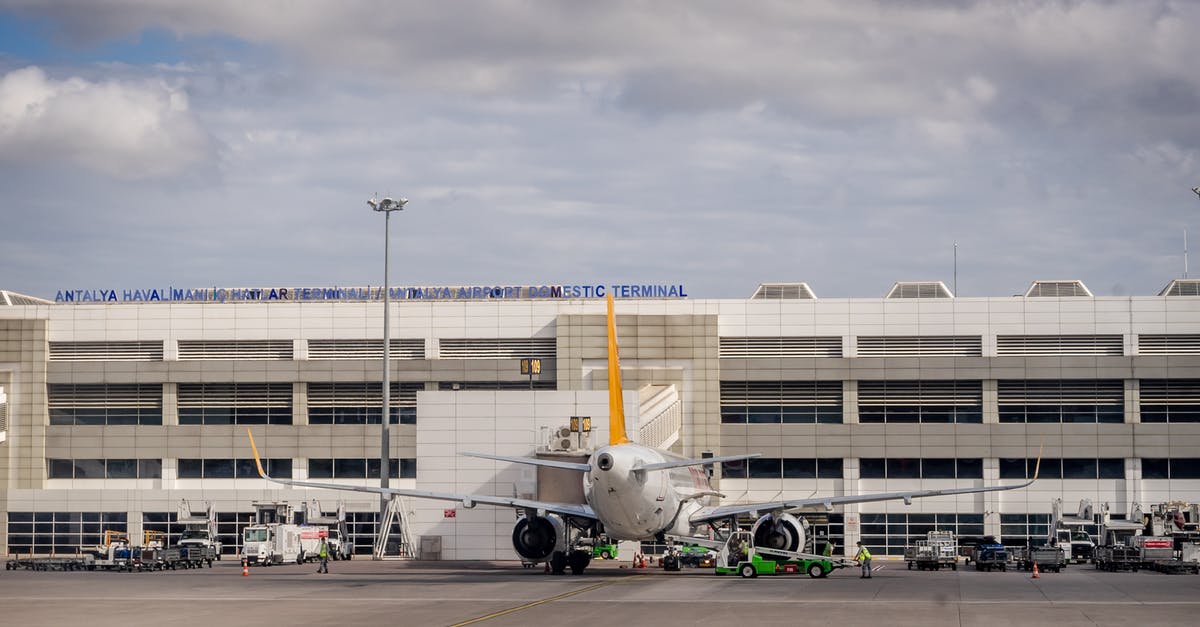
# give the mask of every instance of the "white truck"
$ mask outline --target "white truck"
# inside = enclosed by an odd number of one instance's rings
[[[301,525],[270,523],[252,525],[245,528],[243,536],[243,557],[249,565],[261,565],[265,566],[289,563],[302,563]]]
[[[175,521],[185,526],[177,546],[186,553],[209,556],[215,556],[215,560],[221,560],[222,544],[217,538],[217,519],[215,509],[210,502],[205,502],[205,510],[194,512],[186,499],[182,499]]]
[[[1078,511],[1074,516],[1064,515],[1061,497],[1052,501],[1052,518],[1047,545],[1062,549],[1067,563],[1083,564],[1093,561],[1096,544],[1094,538],[1083,529],[1097,523],[1092,502],[1088,499],[1081,500]]]

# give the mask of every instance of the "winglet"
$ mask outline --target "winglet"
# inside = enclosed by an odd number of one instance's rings
[[[265,479],[271,479],[264,470],[250,429],[248,426],[247,432],[257,468],[257,470],[260,476]]]
[[[610,434],[610,445],[631,443],[627,437],[624,412],[620,370],[617,344],[613,298],[610,292],[607,297],[608,376],[610,420],[609,430]]]
[[[1040,462],[1042,457],[1042,453],[1044,448],[1044,439],[1039,447],[1039,452],[1035,466],[1035,472],[1030,482],[1037,480],[1040,469]]]

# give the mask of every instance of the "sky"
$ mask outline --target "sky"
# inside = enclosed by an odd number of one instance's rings
[[[377,286],[383,282],[384,218],[365,202],[376,194],[410,199],[390,220],[391,285],[681,284],[693,298],[748,298],[760,282],[806,282],[818,297],[882,297],[896,281],[943,281],[961,297],[1018,295],[1039,279],[1080,279],[1098,296],[1153,295],[1185,271],[1184,232],[1200,247],[1200,114],[1200,1],[946,1],[558,1],[0,0],[0,289],[53,299],[59,290],[186,287]]]

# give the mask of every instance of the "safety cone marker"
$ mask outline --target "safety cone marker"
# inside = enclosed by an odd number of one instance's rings
[[[242,561],[242,576],[245,577],[249,575],[248,563],[245,557]]]
[[[1030,578],[1036,579],[1040,578],[1040,576],[1038,566],[1036,562],[1033,563],[1032,577]]]

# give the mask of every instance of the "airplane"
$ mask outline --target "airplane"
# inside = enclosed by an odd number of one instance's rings
[[[665,538],[694,536],[693,529],[729,522],[736,531],[738,516],[750,516],[756,519],[751,531],[756,546],[795,552],[804,551],[806,526],[795,514],[807,510],[831,511],[841,505],[897,500],[910,504],[917,498],[1022,489],[1036,482],[1041,453],[1032,479],[1022,484],[981,487],[905,491],[856,495],[792,498],[749,504],[715,505],[716,499],[723,496],[711,487],[705,465],[759,457],[757,453],[690,459],[665,450],[634,443],[627,438],[622,393],[613,299],[607,296],[608,373],[610,444],[597,448],[584,463],[462,452],[464,456],[579,471],[586,503],[564,503],[480,494],[460,494],[399,488],[388,488],[272,478],[264,470],[251,431],[247,430],[259,475],[268,481],[289,486],[341,490],[460,502],[467,509],[482,503],[524,511],[512,530],[513,548],[526,564],[548,562],[554,574],[563,574],[568,566],[575,575],[583,573],[591,558],[590,544],[603,534],[612,540],[661,541]]]

